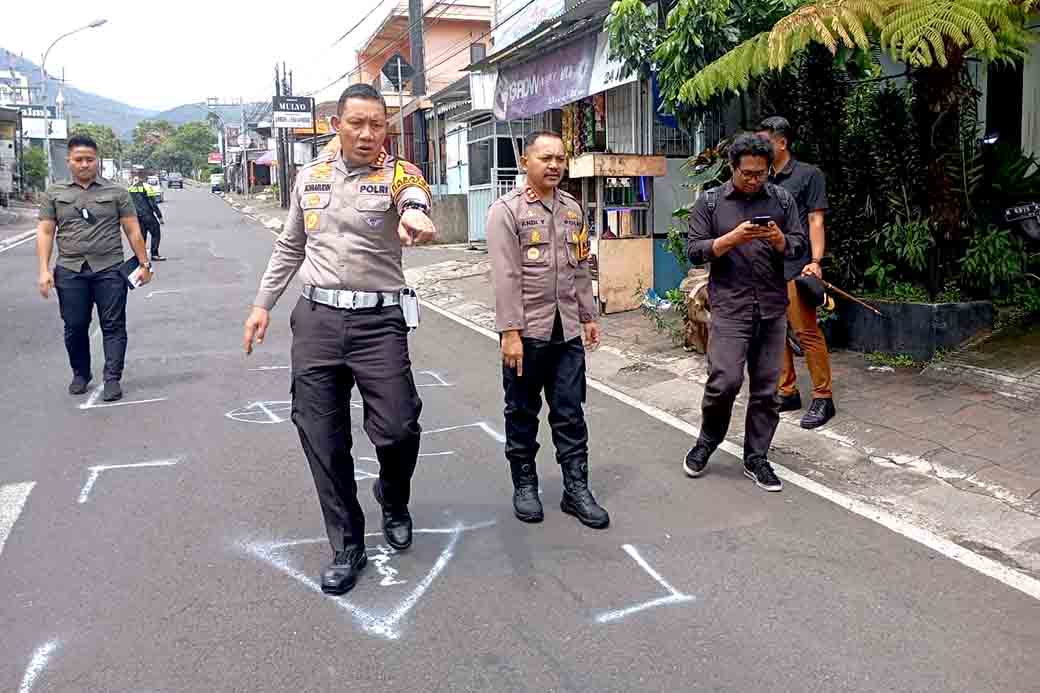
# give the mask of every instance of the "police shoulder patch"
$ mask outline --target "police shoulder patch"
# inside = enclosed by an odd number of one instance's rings
[[[421,189],[428,195],[430,195],[430,188],[418,168],[411,164],[402,160],[398,160],[395,164],[393,179],[391,185],[391,191],[392,197],[396,200],[399,196],[401,192],[410,187],[417,187]]]

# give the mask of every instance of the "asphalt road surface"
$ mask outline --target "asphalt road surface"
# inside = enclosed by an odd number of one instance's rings
[[[398,554],[384,546],[371,490],[374,452],[353,412],[360,493],[368,519],[370,563],[355,590],[341,599],[321,595],[314,582],[329,555],[311,477],[288,415],[289,313],[298,289],[291,288],[276,309],[267,342],[249,359],[241,353],[241,327],[274,237],[201,189],[167,191],[163,253],[155,283],[131,293],[124,401],[107,407],[95,396],[72,398],[56,300],[38,296],[32,242],[0,253],[2,284],[0,441],[0,690],[41,691],[901,691],[1036,691],[1040,685],[1040,608],[1032,598],[789,484],[782,494],[766,494],[742,477],[738,461],[719,452],[707,477],[688,481],[679,466],[690,443],[687,435],[596,390],[589,393],[593,488],[614,519],[609,531],[588,530],[559,511],[560,479],[546,434],[540,461],[547,515],[542,525],[524,525],[511,516],[509,475],[502,454],[501,378],[495,342],[429,310],[412,340],[412,357],[425,406],[423,455],[414,482],[412,511],[418,532],[412,550]],[[438,251],[409,251],[408,263],[432,262]],[[100,337],[95,335],[95,378],[101,375]]]

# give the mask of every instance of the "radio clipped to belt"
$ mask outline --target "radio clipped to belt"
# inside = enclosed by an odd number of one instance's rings
[[[415,291],[410,288],[406,288],[401,291],[400,300],[401,309],[408,328],[415,329],[419,327],[420,321],[421,309],[419,299]]]

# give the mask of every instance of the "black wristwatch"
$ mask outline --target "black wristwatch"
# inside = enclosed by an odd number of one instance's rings
[[[429,208],[428,206],[416,201],[408,200],[410,201],[405,201],[402,205],[402,212],[406,211],[410,209],[415,209],[420,211],[428,215],[429,213]]]

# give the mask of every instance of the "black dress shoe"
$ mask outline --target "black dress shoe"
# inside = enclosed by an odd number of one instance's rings
[[[796,411],[801,409],[803,406],[799,391],[789,395],[778,394],[778,398],[780,402],[779,412]]]
[[[324,593],[335,595],[341,595],[351,590],[355,585],[358,577],[367,563],[367,554],[365,548],[352,547],[336,554],[333,560],[322,573],[321,588]]]
[[[92,378],[90,375],[85,376],[75,375],[68,388],[69,395],[81,395],[85,393]]]
[[[120,382],[115,380],[108,380],[110,381],[105,381],[102,396],[103,401],[108,402],[112,402],[120,400],[123,395]]]
[[[382,508],[382,525],[384,536],[391,547],[398,551],[408,549],[412,542],[412,520],[406,506],[390,507],[384,500],[381,481],[377,480],[373,486],[374,496]]]
[[[805,429],[813,429],[822,426],[831,420],[836,414],[836,408],[831,398],[817,398],[812,401],[808,410],[801,420],[801,427]]]

